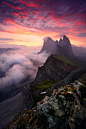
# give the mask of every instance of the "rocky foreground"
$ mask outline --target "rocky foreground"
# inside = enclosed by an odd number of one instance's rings
[[[30,110],[23,110],[25,111],[21,114],[16,116],[14,119],[5,129],[86,129],[86,73],[84,76],[77,81],[74,82],[76,83],[72,83],[69,85],[65,85],[65,86],[54,90],[51,96],[50,97],[46,96],[45,97],[43,100],[37,103],[37,106],[36,106]]]

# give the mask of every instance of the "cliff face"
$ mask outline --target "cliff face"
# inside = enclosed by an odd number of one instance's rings
[[[77,69],[79,68],[70,64],[72,63],[66,63],[67,60],[66,59],[62,57],[62,60],[63,59],[66,61],[62,61],[58,58],[61,58],[61,57],[57,56],[57,57],[54,55],[49,56],[48,58],[42,67],[39,67],[38,70],[36,77],[34,81],[34,84],[41,82],[43,79],[50,80],[57,82],[58,82],[65,78],[68,74]]]

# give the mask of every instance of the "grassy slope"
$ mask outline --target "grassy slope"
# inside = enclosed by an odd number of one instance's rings
[[[36,92],[39,91],[37,90],[44,91],[53,86],[54,86],[55,82],[53,81],[46,80],[42,80],[42,82],[40,82],[40,83],[35,85],[36,88],[32,95],[35,102],[35,104],[43,99],[45,95],[39,95],[41,94],[37,95],[36,96]]]
[[[53,86],[54,83],[55,85],[55,82],[53,81],[46,80],[42,80],[42,82],[40,82],[40,83],[35,85],[37,89],[41,89],[39,90],[43,91]]]
[[[53,56],[56,60],[57,59],[71,65],[76,67],[80,68],[82,67],[72,61],[66,58],[59,55],[55,55]]]

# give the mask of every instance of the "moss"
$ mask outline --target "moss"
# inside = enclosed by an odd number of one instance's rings
[[[34,100],[34,102],[33,106],[35,106],[37,102],[41,101],[45,96],[46,95],[39,95],[41,94],[37,95],[36,96],[36,92],[39,91],[37,90],[44,91],[53,86],[54,86],[55,82],[54,81],[46,80],[41,80],[43,81],[38,84],[35,84],[35,89],[32,95]]]
[[[82,67],[72,61],[59,55],[55,55],[53,56],[56,60],[57,59],[71,65],[76,67],[80,68]]]
[[[41,90],[42,91],[43,91],[53,86],[54,86],[55,82],[54,81],[46,80],[42,80],[42,82],[40,82],[40,83],[35,85],[36,88]]]

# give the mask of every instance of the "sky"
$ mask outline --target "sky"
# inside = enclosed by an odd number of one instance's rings
[[[65,35],[70,39],[71,43],[77,46],[86,46],[86,0],[0,0],[0,44],[13,44],[17,45],[36,46],[42,46],[44,37],[49,36],[54,40],[58,40],[63,35]]]

